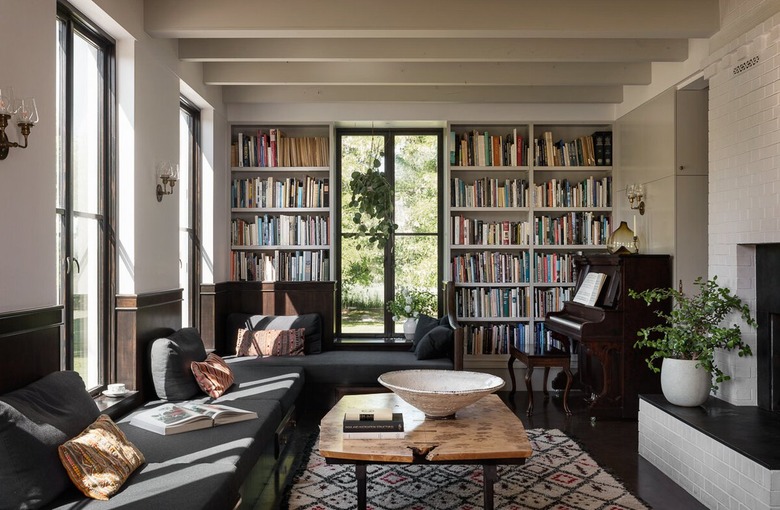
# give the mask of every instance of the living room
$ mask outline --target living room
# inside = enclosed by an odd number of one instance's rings
[[[625,220],[639,235],[641,254],[670,254],[679,263],[673,280],[715,275],[756,310],[756,246],[778,242],[777,104],[775,64],[780,27],[777,2],[741,1],[642,2],[630,7],[609,0],[592,13],[579,13],[579,2],[555,1],[555,7],[497,1],[480,13],[468,2],[363,6],[349,1],[335,9],[307,0],[291,5],[258,6],[246,1],[217,2],[77,0],[69,3],[115,44],[116,77],[112,163],[113,208],[111,224],[113,277],[101,291],[102,326],[108,333],[94,393],[115,381],[143,391],[147,341],[162,332],[190,325],[200,328],[206,348],[219,348],[223,333],[224,303],[230,301],[231,145],[234,126],[323,125],[328,136],[340,129],[410,128],[448,133],[480,126],[526,126],[538,136],[546,125],[610,126],[615,138],[613,227]],[[7,50],[0,58],[5,73],[0,85],[13,87],[18,97],[35,97],[40,118],[29,135],[27,148],[12,147],[0,165],[0,228],[5,240],[0,247],[0,337],[4,338],[3,391],[19,387],[54,369],[73,368],[59,287],[66,260],[58,260],[59,163],[58,86],[55,77],[59,65],[56,0],[4,0],[0,25]],[[158,202],[159,164],[180,161],[180,115],[183,96],[199,114],[199,274],[190,298],[181,281],[180,212],[187,204],[181,183]],[[724,352],[718,356],[734,379],[722,385],[716,398],[741,407],[759,404],[760,361]],[[675,151],[656,149],[681,143],[677,135],[707,140],[708,168],[705,174],[689,175],[677,167]],[[678,118],[680,96],[706,94],[706,121],[695,133]],[[506,375],[506,359],[468,359],[464,368]],[[644,184],[646,213],[631,209],[625,190],[632,184]],[[466,38],[483,54],[505,45],[507,54],[486,60],[466,53]],[[423,39],[444,40],[444,48],[426,47],[432,57],[418,55]],[[690,492],[701,493],[694,482],[663,471]],[[706,506],[730,508],[711,494],[702,500]],[[7,130],[9,141],[22,141],[13,120]],[[743,327],[744,338],[756,349],[756,331]],[[265,38],[282,52],[266,54]],[[443,249],[439,266],[450,265],[449,252]],[[524,41],[520,49],[509,49],[509,39]],[[566,39],[578,40],[581,49],[563,45]],[[25,331],[46,330],[33,341]],[[660,459],[674,452],[643,453]],[[467,62],[483,66],[462,71]],[[524,368],[516,363],[517,376],[523,378]],[[366,57],[359,49],[379,52]]]

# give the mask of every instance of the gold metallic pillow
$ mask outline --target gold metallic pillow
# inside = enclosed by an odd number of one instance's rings
[[[79,435],[59,446],[58,451],[60,459],[71,480],[83,494],[91,498],[101,500],[107,500],[118,491],[133,471],[145,462],[143,454],[128,440],[124,434],[107,415],[101,415]]]

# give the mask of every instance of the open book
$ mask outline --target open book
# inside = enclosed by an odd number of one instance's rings
[[[573,300],[574,302],[590,306],[594,306],[602,289],[607,277],[605,273],[589,272],[585,277]]]
[[[130,424],[159,434],[166,435],[179,433],[257,418],[257,413],[217,404],[203,404],[184,402],[173,404],[165,404],[140,413],[132,417]]]

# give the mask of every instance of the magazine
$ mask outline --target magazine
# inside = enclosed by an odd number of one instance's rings
[[[130,424],[159,434],[166,435],[174,434],[257,418],[257,413],[218,404],[203,404],[187,402],[181,402],[176,404],[168,403],[142,412],[132,417]]]

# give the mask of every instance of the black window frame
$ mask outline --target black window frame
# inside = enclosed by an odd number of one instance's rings
[[[202,224],[201,201],[202,186],[201,143],[201,109],[184,96],[180,96],[180,109],[186,112],[192,120],[191,144],[192,150],[190,156],[192,163],[190,178],[191,198],[188,209],[192,221],[191,226],[187,228],[189,241],[190,266],[192,270],[190,274],[189,316],[191,320],[189,326],[199,327],[200,321],[200,290],[202,246],[201,240]]]

